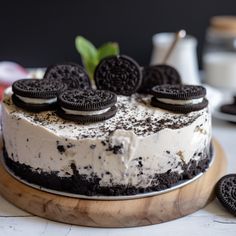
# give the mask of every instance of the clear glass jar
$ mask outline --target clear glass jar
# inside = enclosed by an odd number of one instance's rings
[[[224,89],[230,90],[236,92],[236,16],[216,16],[211,19],[209,28],[207,29],[206,38],[206,42],[204,50],[203,59],[203,65],[205,73],[205,82],[213,86]]]

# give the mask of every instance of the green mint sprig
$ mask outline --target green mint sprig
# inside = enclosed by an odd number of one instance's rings
[[[102,59],[109,56],[118,55],[119,53],[119,47],[118,43],[114,42],[109,42],[104,44],[98,48],[97,48],[89,41],[83,37],[81,36],[77,36],[75,40],[75,45],[77,50],[80,54],[82,61],[87,72],[91,80],[93,80],[94,72],[96,67]]]

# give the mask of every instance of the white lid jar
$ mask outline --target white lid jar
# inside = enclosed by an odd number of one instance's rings
[[[214,16],[210,21],[210,25],[207,30],[206,37],[206,42],[203,57],[203,65],[205,73],[205,82],[213,86],[231,91],[236,93],[236,16]]]

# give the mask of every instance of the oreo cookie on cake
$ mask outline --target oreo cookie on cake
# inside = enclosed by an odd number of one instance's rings
[[[127,56],[121,55],[113,56],[105,58],[100,62],[96,68],[94,76],[95,82],[98,89],[108,90],[113,92],[119,95],[124,95],[128,96],[131,95],[137,91],[141,85],[142,79],[140,67],[137,62],[136,62],[131,58]]]
[[[163,64],[164,65],[157,65],[147,66],[143,68],[142,73],[142,84],[139,90],[140,93],[151,93],[154,86],[161,85],[170,84],[172,85],[181,84],[181,78],[177,70],[171,66]]]
[[[91,88],[91,84],[89,78],[89,77],[84,69],[79,65],[75,63],[67,63],[63,64],[59,64],[53,65],[47,68],[46,73],[45,71],[44,79],[60,80],[67,85],[68,89],[87,89]]]
[[[108,119],[112,117],[116,114],[117,108],[115,105],[117,101],[117,97],[115,93],[109,91],[103,90],[93,90],[68,90],[62,93],[58,97],[58,102],[59,106],[58,111],[58,115],[64,119],[69,120],[75,121],[81,123],[86,123],[102,121]]]
[[[157,107],[178,113],[188,113],[193,111],[197,111],[207,107],[208,103],[208,101],[205,97],[206,93],[206,89],[205,88],[201,86],[191,85],[162,85],[160,86],[155,86],[152,90],[153,96],[151,100],[151,104],[155,107]]]
[[[57,100],[57,96],[60,92],[64,91],[67,87],[67,86],[59,81],[55,81],[35,79],[22,79],[13,83],[12,87],[13,93],[12,97],[13,103],[17,106],[29,111],[37,112],[54,109],[56,108]]]

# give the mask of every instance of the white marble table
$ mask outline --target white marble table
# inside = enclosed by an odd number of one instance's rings
[[[54,222],[31,215],[13,206],[1,197],[0,198],[0,236],[16,236],[27,235],[42,236],[46,235],[51,236],[98,236],[102,235],[111,236],[152,235],[173,235],[177,236],[190,235],[196,235],[203,236],[212,235],[217,236],[219,235],[236,236],[236,217],[234,217],[225,211],[221,206],[216,199],[203,209],[191,215],[169,222],[151,226],[119,229],[108,229],[81,227],[58,223]],[[236,172],[236,125],[219,121],[213,120],[213,133],[222,145],[228,158],[228,172]]]

